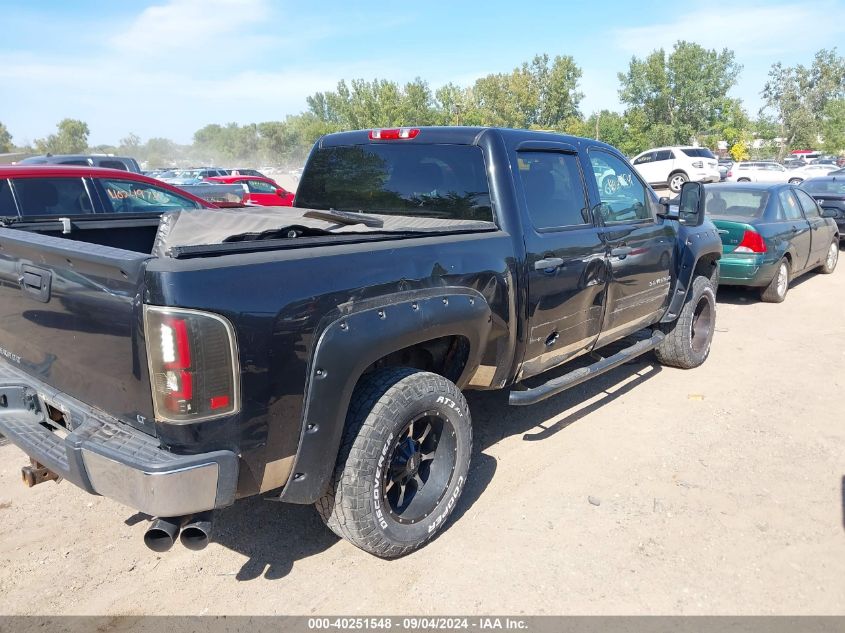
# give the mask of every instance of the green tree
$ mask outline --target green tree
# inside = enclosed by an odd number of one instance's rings
[[[11,152],[14,147],[12,143],[12,137],[6,126],[0,121],[0,153],[4,153]]]
[[[845,151],[845,99],[837,99],[828,102],[823,113],[821,132],[824,148],[827,152],[838,153]]]
[[[695,43],[679,40],[668,55],[662,48],[654,51],[643,59],[632,57],[627,73],[618,73],[620,83],[619,96],[626,109],[630,125],[643,126],[638,132],[644,135],[649,145],[689,143],[713,129],[724,113],[735,105],[726,93],[734,86],[741,67],[736,61],[733,51],[726,49],[719,51],[706,49]]]
[[[57,124],[57,133],[50,135],[44,139],[35,140],[35,149],[40,153],[63,154],[84,153],[88,148],[87,140],[90,133],[87,123],[80,120],[65,118]]]
[[[829,106],[833,109],[828,111],[828,104],[845,98],[845,59],[833,50],[823,49],[817,52],[811,65],[807,67],[800,64],[792,67],[784,66],[780,63],[774,64],[769,71],[768,79],[761,93],[765,103],[760,113],[772,112],[780,126],[780,136],[784,139],[783,150],[798,148],[811,148],[818,145],[818,137],[823,131],[829,112],[835,114],[836,106]]]
[[[475,124],[511,127],[563,130],[576,119],[580,119],[579,104],[584,95],[578,89],[582,72],[571,56],[556,56],[552,61],[547,54],[535,56],[530,63],[526,62],[509,73],[490,74],[477,80],[468,92],[469,107],[465,113],[468,121]]]

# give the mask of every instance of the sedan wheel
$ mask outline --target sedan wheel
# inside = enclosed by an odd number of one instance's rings
[[[839,252],[839,248],[838,239],[837,241],[832,242],[827,253],[824,263],[820,268],[820,272],[824,274],[831,274],[835,269],[838,262]]]
[[[800,184],[804,181],[800,178],[790,178],[788,182],[789,184],[796,185]]]
[[[788,260],[784,257],[781,261],[774,277],[770,283],[762,289],[760,295],[763,302],[777,303],[783,302],[787,293],[789,284],[790,269]]]

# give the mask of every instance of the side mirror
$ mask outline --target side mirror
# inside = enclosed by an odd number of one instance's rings
[[[679,203],[679,223],[688,226],[698,227],[702,225],[705,219],[704,202],[704,188],[702,184],[698,182],[687,182],[682,185]]]
[[[820,207],[821,212],[820,215],[824,218],[831,218],[835,219],[840,216],[840,212],[835,209]]]

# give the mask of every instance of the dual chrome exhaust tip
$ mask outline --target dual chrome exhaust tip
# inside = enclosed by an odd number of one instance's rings
[[[152,521],[144,536],[144,542],[148,548],[156,552],[166,552],[174,545],[177,537],[186,548],[195,551],[203,550],[209,543],[213,525],[211,512],[207,512],[187,517],[156,518]]]

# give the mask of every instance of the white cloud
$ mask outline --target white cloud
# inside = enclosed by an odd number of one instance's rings
[[[108,40],[110,45],[117,53],[142,56],[146,59],[153,57],[172,57],[178,55],[191,55],[183,59],[173,59],[174,63],[210,65],[221,59],[222,51],[227,48],[227,38],[237,37],[240,41],[249,40],[257,25],[266,20],[270,12],[267,0],[171,0],[165,4],[151,6],[145,9],[125,28],[114,33]]]
[[[660,47],[669,50],[677,40],[693,41],[709,48],[728,48],[734,50],[738,57],[769,56],[781,53],[784,63],[791,64],[790,56],[815,51],[845,34],[845,6],[834,0],[817,2],[793,2],[783,5],[756,2],[740,6],[732,5],[728,8],[713,3],[709,8],[681,14],[670,22],[645,26],[616,29],[613,34],[617,47],[625,52],[641,57]]]

